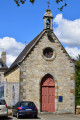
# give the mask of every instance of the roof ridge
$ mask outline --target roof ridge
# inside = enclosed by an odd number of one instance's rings
[[[30,51],[33,47],[38,41],[41,37],[43,33],[44,35],[45,31],[43,30],[41,34],[38,35],[40,35],[38,39],[33,43],[35,44],[32,44],[32,45],[28,51],[27,53],[26,51],[26,54],[21,61],[22,62],[26,56]],[[35,39],[34,37],[33,41]]]

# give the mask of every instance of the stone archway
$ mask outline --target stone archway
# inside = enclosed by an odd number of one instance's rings
[[[47,75],[44,77],[43,78],[41,82],[41,111],[43,112],[44,111],[51,112],[55,112],[55,83],[51,75]]]

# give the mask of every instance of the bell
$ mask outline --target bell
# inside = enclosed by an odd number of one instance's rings
[[[50,23],[46,23],[46,28],[50,28]]]

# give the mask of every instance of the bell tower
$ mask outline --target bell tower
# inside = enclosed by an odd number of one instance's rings
[[[53,24],[53,15],[52,17],[51,10],[50,9],[46,9],[46,12],[43,17],[44,21],[44,29],[54,29],[52,28]]]

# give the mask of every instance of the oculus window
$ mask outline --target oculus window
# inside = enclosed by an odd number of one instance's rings
[[[43,55],[47,58],[52,58],[53,54],[53,49],[51,48],[45,48],[43,51]]]

